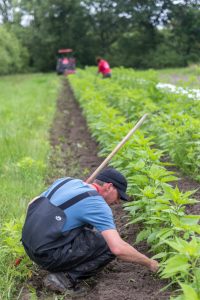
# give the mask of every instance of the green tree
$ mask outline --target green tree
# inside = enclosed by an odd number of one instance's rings
[[[0,0],[0,20],[7,25],[9,32],[13,32],[24,46],[28,49],[30,56],[29,65],[37,70],[44,71],[55,70],[56,60],[56,53],[59,48],[72,48],[79,66],[91,65],[95,63],[95,56],[101,55],[108,59],[112,66],[117,65],[140,68],[158,67],[180,66],[199,61],[200,33],[200,12],[199,8],[200,1],[174,0],[114,0],[116,1],[107,0]],[[28,17],[30,22],[23,22]]]
[[[52,69],[55,69],[56,59],[56,53],[59,48],[72,48],[74,51],[78,61],[82,61],[85,63],[88,61],[84,61],[85,54],[88,52],[90,53],[92,48],[91,42],[91,38],[87,21],[87,16],[85,13],[85,9],[80,5],[80,1],[66,0],[65,1],[59,0],[54,1],[50,0],[46,0],[42,1],[38,0],[25,1],[23,3],[23,8],[31,17],[31,21],[28,29],[29,31],[29,36],[26,41],[26,44],[31,54],[32,60],[32,64],[37,69],[45,71]]]
[[[178,46],[177,48],[179,53],[183,56],[184,64],[185,66],[192,62],[199,62],[200,44],[200,7],[195,7],[195,5],[191,6],[183,6],[177,5],[172,12],[171,20],[170,24],[172,28],[172,33],[173,37],[176,41]]]
[[[18,72],[22,72],[27,65],[28,57],[28,53],[26,49],[22,46],[20,42],[14,34],[14,33],[8,31],[6,27],[1,25],[0,28],[0,74],[9,74]]]

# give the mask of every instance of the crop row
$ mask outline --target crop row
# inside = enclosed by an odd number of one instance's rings
[[[182,294],[175,299],[200,299],[200,271],[199,267],[200,261],[199,255],[200,247],[200,241],[198,234],[200,233],[199,216],[191,215],[186,215],[185,209],[187,204],[191,205],[198,202],[190,196],[194,193],[190,191],[184,193],[179,190],[178,187],[174,188],[170,185],[170,182],[177,179],[172,172],[165,169],[164,165],[161,161],[162,151],[153,148],[152,136],[146,138],[141,130],[133,136],[112,160],[112,165],[121,171],[128,179],[129,184],[128,191],[133,198],[124,208],[129,212],[130,220],[129,224],[137,222],[141,224],[141,230],[136,239],[136,243],[145,239],[151,247],[151,251],[155,254],[155,258],[160,259],[160,277],[170,279],[170,284],[178,284],[182,290]],[[109,86],[112,82],[103,80],[99,83],[100,79],[92,80],[92,76],[88,75],[81,70],[75,77],[70,77],[70,83],[87,119],[88,125],[93,135],[99,143],[101,149],[100,154],[103,156],[107,156],[116,145],[127,133],[133,126],[133,122],[128,122],[123,113],[122,107],[117,109],[108,104],[107,98],[113,96],[109,93],[105,93],[106,89],[110,91]],[[104,92],[97,87],[105,85]],[[137,118],[133,110],[133,120]]]
[[[149,72],[143,72],[139,73],[132,70],[119,69],[115,69],[112,81],[108,81],[97,79],[94,75],[92,67],[85,74],[90,82],[93,83],[92,89],[98,91],[111,106],[118,108],[128,121],[133,122],[145,113],[149,113],[149,121],[143,128],[147,133],[153,135],[153,140],[159,147],[165,151],[165,154],[170,156],[171,161],[177,165],[184,172],[197,180],[200,180],[200,121],[199,117],[200,113],[200,101],[196,101],[190,98],[186,95],[176,94],[172,94],[157,88],[158,81],[153,71]]]

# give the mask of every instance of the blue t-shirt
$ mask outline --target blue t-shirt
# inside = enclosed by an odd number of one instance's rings
[[[115,223],[114,223],[112,211],[106,202],[100,194],[96,196],[91,196],[83,199],[75,204],[64,210],[65,215],[67,216],[65,224],[62,230],[64,232],[84,225],[89,224],[96,228],[100,232],[105,230],[112,229],[116,229]],[[51,203],[57,206],[60,205],[74,197],[85,192],[93,190],[88,184],[79,179],[73,179],[62,186],[54,193],[50,200]],[[54,187],[67,178],[61,178],[54,182],[41,196],[48,196]]]

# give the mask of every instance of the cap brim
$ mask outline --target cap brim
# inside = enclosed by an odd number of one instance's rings
[[[129,198],[127,194],[121,190],[118,189],[118,192],[120,196],[120,200],[121,199],[124,201],[129,201]]]

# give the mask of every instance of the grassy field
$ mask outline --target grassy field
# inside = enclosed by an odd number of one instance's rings
[[[200,65],[191,65],[190,67],[184,68],[165,69],[161,70],[157,70],[156,73],[161,82],[175,84],[181,86],[193,88],[199,88],[200,84]]]
[[[20,238],[19,233],[20,221],[14,222],[23,218],[27,203],[30,199],[42,191],[48,164],[48,155],[50,152],[50,147],[48,139],[49,133],[49,128],[52,122],[55,110],[55,105],[58,93],[59,83],[58,77],[53,74],[33,74],[28,75],[18,75],[1,77],[0,86],[0,143],[1,147],[0,166],[0,188],[1,192],[0,203],[0,222],[1,228],[0,247],[0,299],[13,299],[12,295],[15,290],[15,279],[24,275],[13,269],[13,263],[16,253],[21,253],[19,242]]]

